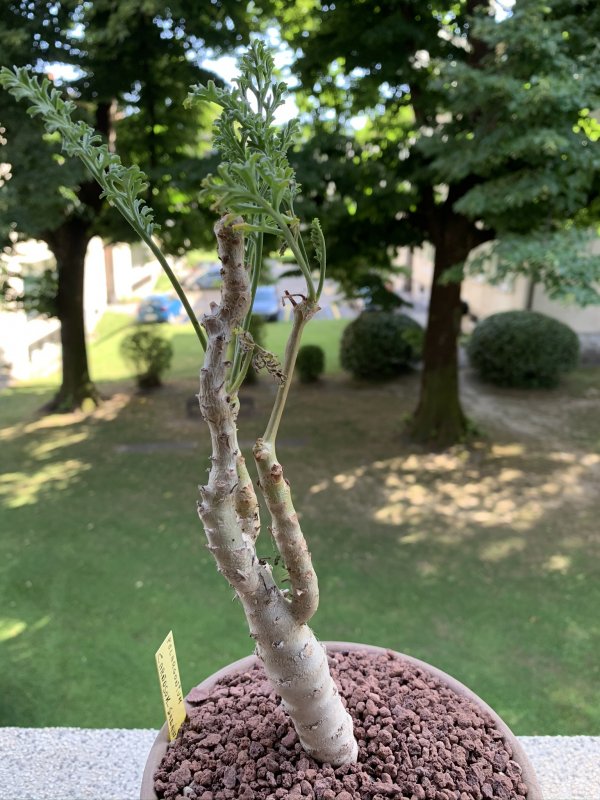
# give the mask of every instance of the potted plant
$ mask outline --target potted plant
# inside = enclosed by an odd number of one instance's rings
[[[326,246],[318,219],[310,223],[310,246],[293,204],[299,189],[286,155],[297,128],[294,120],[277,129],[273,120],[286,86],[273,80],[273,58],[260,42],[254,42],[241,60],[241,73],[233,90],[217,88],[213,83],[193,87],[188,102],[213,102],[221,108],[214,139],[222,159],[217,175],[206,180],[204,190],[222,216],[214,226],[223,277],[221,299],[199,323],[154,238],[153,212],[140,197],[146,185],[138,167],[125,168],[85,123],[71,118],[76,105],[23,69],[3,70],[0,80],[16,97],[29,99],[32,113],[43,115],[47,129],[60,134],[66,153],[80,157],[102,187],[105,195],[159,258],[187,311],[206,355],[200,372],[199,408],[210,430],[212,447],[209,482],[200,488],[199,514],[216,564],[241,601],[256,648],[255,654],[207,680],[188,695],[189,717],[170,746],[163,729],[147,767],[142,797],[190,798],[196,800],[272,798],[302,796],[328,800],[395,797],[416,800],[467,800],[488,797],[537,800],[541,796],[529,763],[507,727],[484,703],[451,678],[421,662],[378,648],[337,643],[326,651],[307,625],[319,605],[317,580],[284,472],[276,452],[277,434],[287,398],[304,327],[317,311],[325,276]],[[284,298],[292,305],[293,321],[283,363],[254,342],[249,331],[254,294],[260,278],[265,234],[277,237],[293,254],[307,282],[305,293]],[[252,450],[259,488],[268,509],[271,533],[289,576],[289,591],[277,585],[269,563],[256,555],[256,541],[261,531],[258,498],[237,438],[238,393],[251,363],[270,372],[279,385],[266,429]]]

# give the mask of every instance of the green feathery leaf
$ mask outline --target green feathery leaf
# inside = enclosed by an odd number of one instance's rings
[[[118,155],[109,151],[101,137],[83,120],[76,121],[71,117],[77,106],[72,100],[64,100],[60,92],[45,77],[41,82],[25,68],[14,67],[14,72],[5,67],[0,70],[0,84],[18,100],[27,99],[31,104],[27,112],[33,116],[41,115],[48,133],[59,133],[63,150],[70,156],[78,156],[102,189],[102,196],[117,209],[136,232],[149,246],[169,278],[186,311],[202,347],[206,350],[206,336],[188,300],[171,268],[152,238],[159,226],[154,223],[152,210],[141,196],[148,187],[147,178],[136,164],[125,168]]]
[[[79,157],[102,188],[102,196],[118,209],[133,227],[142,231],[149,238],[158,227],[153,220],[153,211],[140,196],[148,188],[146,177],[136,164],[125,168],[118,155],[109,151],[99,135],[84,121],[71,118],[77,106],[73,101],[64,100],[60,92],[45,77],[41,82],[25,68],[14,67],[14,72],[4,66],[0,72],[0,84],[18,100],[27,99],[31,104],[27,111],[31,116],[42,115],[47,132],[60,134],[63,150],[70,156]]]
[[[300,226],[292,206],[300,188],[286,155],[298,130],[298,121],[292,120],[278,129],[274,123],[275,113],[284,101],[286,85],[273,79],[274,62],[271,54],[262,42],[254,41],[240,60],[241,74],[231,89],[217,87],[213,82],[192,87],[187,101],[188,105],[194,102],[213,103],[220,107],[221,113],[215,123],[214,144],[222,159],[217,173],[204,180],[202,195],[209,198],[221,213],[238,214],[248,219],[246,230],[252,237],[267,233],[279,236],[283,241],[284,249],[291,249],[306,280],[308,297],[314,301],[317,296],[303,242],[299,234]],[[324,278],[325,244],[321,235],[319,264]],[[249,250],[253,246],[250,237]]]
[[[317,293],[317,297],[321,296],[326,269],[326,248],[325,241],[321,225],[318,218],[313,218],[311,225],[311,239],[315,252],[315,256],[319,265],[320,273]]]

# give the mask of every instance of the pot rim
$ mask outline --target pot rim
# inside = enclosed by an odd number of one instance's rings
[[[523,747],[507,725],[495,711],[473,691],[459,681],[448,674],[424,661],[389,648],[365,644],[339,641],[325,641],[321,643],[328,649],[335,652],[346,651],[366,651],[376,653],[391,653],[430,673],[458,694],[470,700],[485,710],[493,719],[496,725],[513,751],[512,759],[518,763],[521,768],[523,781],[528,789],[527,800],[543,800],[541,790],[533,767]],[[166,722],[161,728],[152,746],[145,765],[140,792],[140,800],[158,800],[154,787],[154,774],[167,750],[168,742],[168,731]],[[255,655],[250,655],[229,664],[211,675],[195,687],[210,690],[221,678],[236,672],[244,671],[261,662]],[[188,713],[192,706],[185,701]]]

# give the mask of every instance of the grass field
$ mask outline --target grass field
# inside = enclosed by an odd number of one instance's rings
[[[314,626],[322,638],[372,642],[408,652],[454,674],[485,698],[521,734],[600,734],[597,688],[600,677],[600,552],[598,477],[600,473],[600,371],[580,370],[560,389],[546,393],[493,391],[464,378],[464,402],[487,436],[478,446],[437,455],[416,451],[402,437],[402,418],[416,402],[417,375],[379,386],[356,385],[338,372],[337,344],[344,321],[315,321],[308,339],[326,347],[329,374],[319,387],[296,386],[277,449],[287,471],[320,579],[322,601]],[[205,479],[209,440],[201,421],[186,415],[186,400],[197,391],[198,349],[188,326],[162,326],[173,341],[177,357],[165,388],[153,395],[137,395],[117,352],[126,321],[116,315],[104,319],[92,349],[92,371],[108,399],[95,413],[39,418],[35,413],[52,388],[40,383],[0,394],[0,725],[110,727],[159,726],[162,712],[153,654],[170,628],[174,631],[184,688],[216,668],[252,651],[241,610],[212,564],[195,510],[196,486]],[[246,392],[254,400],[254,412],[240,421],[242,445],[247,449],[264,424],[275,387],[265,378]],[[286,325],[268,325],[270,349],[282,350]],[[272,554],[267,534],[262,535],[262,554]]]
[[[108,312],[101,321],[95,333],[90,355],[92,373],[97,381],[107,383],[127,379],[131,373],[130,367],[122,360],[119,351],[120,343],[125,335],[133,329],[133,320],[129,315]],[[159,332],[172,342],[175,354],[172,368],[168,375],[168,379],[183,379],[194,380],[199,372],[202,356],[200,345],[193,333],[191,325],[165,325],[159,326]],[[303,344],[318,344],[324,349],[327,373],[334,374],[339,372],[339,341],[343,329],[348,321],[343,319],[335,320],[322,320],[316,319],[307,327],[303,340]],[[285,348],[285,343],[291,327],[291,322],[270,323],[264,326],[266,347],[281,357]]]

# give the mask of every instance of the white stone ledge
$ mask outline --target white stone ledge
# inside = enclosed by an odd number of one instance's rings
[[[0,728],[0,800],[138,800],[141,776],[147,754],[156,735],[154,730],[51,728]],[[537,773],[545,800],[600,800],[600,737],[579,736],[557,737],[519,737]]]

